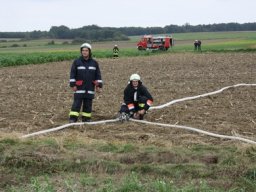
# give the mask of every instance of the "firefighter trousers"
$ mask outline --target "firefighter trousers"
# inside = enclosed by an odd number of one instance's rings
[[[70,118],[76,119],[76,121],[79,116],[79,113],[82,105],[82,111],[81,116],[82,114],[82,120],[84,121],[89,120],[91,119],[92,105],[92,99],[79,98],[75,98],[77,99],[74,99],[71,110],[70,114]]]
[[[140,100],[138,101],[133,103],[135,108],[135,112],[139,111],[140,110],[145,109],[147,111],[145,107],[147,99],[146,97],[142,97],[138,99]],[[120,113],[124,113],[123,112],[130,115],[131,118],[133,114],[130,113],[128,106],[124,103],[121,105],[121,107],[119,111]],[[142,116],[141,114],[140,119],[143,119],[143,115]]]

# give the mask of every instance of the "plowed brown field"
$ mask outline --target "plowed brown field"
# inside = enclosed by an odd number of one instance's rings
[[[179,54],[165,54],[150,56],[113,59],[97,59],[100,65],[104,83],[103,93],[96,95],[93,105],[93,121],[112,119],[116,117],[122,98],[123,90],[127,83],[129,76],[133,73],[139,73],[142,78],[143,84],[147,86],[154,98],[154,106],[167,103],[172,100],[201,94],[214,91],[224,87],[241,83],[256,84],[256,53],[213,53],[209,54],[183,53]],[[37,131],[59,126],[68,123],[68,114],[72,103],[73,95],[69,85],[69,73],[71,61],[60,62],[37,65],[32,65],[4,68],[0,69],[0,139],[9,134],[20,136]],[[256,86],[240,87],[229,89],[219,94],[194,100],[178,103],[159,110],[151,110],[144,119],[148,121],[189,126],[220,134],[241,136],[256,141]],[[102,125],[86,125],[68,128],[60,131],[42,135],[36,137],[61,136],[72,136],[77,135],[89,139],[98,139],[107,141],[132,142],[140,142],[146,144],[153,144],[161,146],[181,145],[189,145],[195,143],[201,143],[225,145],[240,142],[216,138],[181,129],[162,127],[131,122],[119,123],[120,122]]]

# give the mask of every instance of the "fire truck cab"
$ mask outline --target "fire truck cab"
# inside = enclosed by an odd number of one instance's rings
[[[151,35],[145,35],[140,39],[142,40],[138,42],[137,45],[138,50],[168,50],[172,45],[173,47],[173,38],[168,36],[155,36],[155,37]]]

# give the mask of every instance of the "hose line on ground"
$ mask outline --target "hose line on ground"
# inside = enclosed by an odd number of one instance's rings
[[[256,144],[256,142],[251,140],[240,137],[232,136],[217,134],[201,130],[197,128],[190,127],[181,125],[163,124],[163,123],[152,122],[141,120],[130,119],[131,121],[141,123],[155,125],[167,127],[177,128],[184,129],[197,132],[200,133],[214,137],[223,138],[234,140],[238,140],[246,142],[252,144]],[[232,86],[228,86],[218,90],[211,92],[195,96],[187,97],[180,99],[178,99],[174,100],[162,105],[156,106],[151,107],[150,110],[155,109],[161,109],[163,108],[179,102],[196,99],[223,92],[224,90],[237,87],[244,86],[256,86],[256,84],[248,84],[240,83],[242,84],[237,84]],[[25,135],[21,136],[21,138],[26,138],[42,134],[60,130],[71,126],[81,125],[88,124],[88,125],[101,124],[117,122],[119,121],[118,117],[117,119],[106,120],[91,122],[85,122],[71,123],[63,125],[58,127],[40,131]]]

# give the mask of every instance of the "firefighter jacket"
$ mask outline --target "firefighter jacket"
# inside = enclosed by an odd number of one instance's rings
[[[136,89],[132,86],[131,82],[128,84],[124,91],[124,101],[126,105],[127,105],[130,112],[135,112],[136,110],[136,105],[142,106],[140,105],[142,105],[145,110],[148,110],[150,106],[151,106],[153,102],[153,98],[145,86],[139,81],[139,84],[137,88]]]
[[[114,47],[113,50],[113,54],[114,56],[118,56],[119,50],[119,48],[118,47]]]
[[[76,86],[78,90],[74,92],[75,99],[80,98],[93,99],[95,94],[95,86],[98,87],[102,88],[102,82],[100,69],[98,63],[94,59],[90,58],[86,61],[81,55],[81,57],[75,60],[74,61],[71,67],[70,76],[70,87],[72,87]]]

